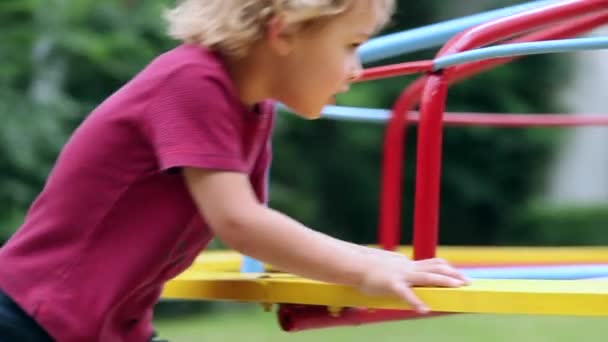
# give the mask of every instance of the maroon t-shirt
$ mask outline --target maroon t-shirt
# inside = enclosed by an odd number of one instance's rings
[[[64,147],[41,193],[28,211],[23,225],[0,251],[0,288],[11,297],[53,337],[61,342],[82,341],[146,341],[152,334],[152,310],[160,295],[163,283],[187,268],[212,237],[210,230],[198,213],[180,172],[183,166],[247,173],[260,201],[265,203],[267,174],[270,158],[270,136],[274,115],[272,101],[264,101],[250,110],[240,102],[236,89],[218,55],[196,45],[181,45],[159,57],[89,115]]]

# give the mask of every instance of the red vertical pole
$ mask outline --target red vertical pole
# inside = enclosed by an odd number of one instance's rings
[[[424,77],[414,83],[404,91],[396,102],[392,112],[392,116],[388,123],[384,139],[380,191],[380,210],[379,214],[378,237],[381,247],[387,250],[393,250],[398,247],[400,240],[402,200],[403,192],[403,174],[404,154],[405,136],[407,125],[407,114],[418,101],[420,90],[424,84]]]
[[[442,149],[442,124],[447,94],[448,84],[443,74],[438,73],[429,76],[422,95],[418,136],[415,197],[414,228],[414,259],[418,260],[435,257],[438,240],[439,218],[440,188]]]

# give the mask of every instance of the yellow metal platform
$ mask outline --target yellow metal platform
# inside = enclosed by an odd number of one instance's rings
[[[438,288],[414,288],[415,292],[433,311],[471,313],[493,313],[516,314],[608,316],[608,281],[566,280],[562,281],[536,280],[475,280],[472,285],[456,289]],[[188,271],[168,283],[163,294],[164,298],[223,300],[246,302],[308,304],[338,307],[354,307],[396,309],[410,309],[406,303],[395,298],[368,296],[350,287],[313,281],[285,274],[245,274],[226,272],[206,272]]]
[[[572,264],[595,263],[608,263],[608,247],[441,247],[437,250],[439,256],[458,266],[481,265],[485,266],[515,264],[520,265],[545,264]],[[238,271],[241,263],[242,255],[232,251],[209,251],[201,253],[190,270],[211,271]],[[398,251],[410,257],[412,251],[411,247],[403,247]],[[267,265],[268,270],[273,268]]]
[[[314,281],[287,274],[276,273],[243,274],[238,272],[242,256],[236,252],[203,252],[190,268],[167,284],[162,295],[165,299],[223,300],[245,302],[306,304],[336,307],[358,307],[376,309],[410,309],[406,303],[395,298],[367,296],[350,287]],[[466,313],[493,313],[516,314],[608,316],[608,280],[488,280],[475,280],[470,286],[455,289],[439,288],[414,288],[415,293],[434,311]],[[457,265],[552,264],[608,263],[608,248],[600,247],[577,248],[573,247],[543,248],[513,247],[492,248],[478,247],[441,247],[438,255]],[[408,255],[412,250],[403,247],[402,252]]]

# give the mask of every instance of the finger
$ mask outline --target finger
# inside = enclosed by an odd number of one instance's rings
[[[389,252],[389,255],[394,257],[403,258],[409,260],[410,260],[406,255],[398,252]]]
[[[421,314],[427,313],[431,310],[419,299],[408,285],[404,283],[396,283],[392,289],[394,294],[400,298],[404,300],[411,305],[413,310]]]
[[[415,268],[419,271],[439,274],[458,279],[468,284],[469,282],[468,278],[467,278],[457,270],[449,265],[439,264],[433,264],[429,265],[426,265]]]
[[[425,272],[418,271],[416,272],[409,273],[406,280],[410,283],[414,285],[425,286],[450,287],[457,287],[465,285],[465,283],[463,280],[447,276],[440,274]]]
[[[447,266],[448,262],[445,259],[441,258],[429,258],[431,259],[426,259],[414,261],[417,263],[422,265],[439,264],[446,264]]]
[[[471,283],[470,279],[461,273],[448,263],[445,259],[439,258],[434,258],[432,259],[427,259],[415,262],[415,268],[423,271],[427,271],[444,274],[461,280],[467,285]],[[437,266],[448,267],[446,268],[437,269],[435,268],[427,268],[430,267],[439,267]]]

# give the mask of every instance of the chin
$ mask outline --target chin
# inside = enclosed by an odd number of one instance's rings
[[[309,107],[307,108],[300,108],[299,110],[295,110],[295,113],[300,117],[305,119],[312,120],[317,119],[321,117],[323,107],[317,107],[313,108]]]
[[[321,116],[321,111],[314,111],[316,112],[305,113],[297,112],[297,115],[302,118],[310,120],[314,120],[320,118]]]
[[[325,106],[298,106],[294,104],[290,105],[288,103],[282,102],[285,107],[299,117],[304,119],[311,120],[317,119],[321,117],[322,110]]]

